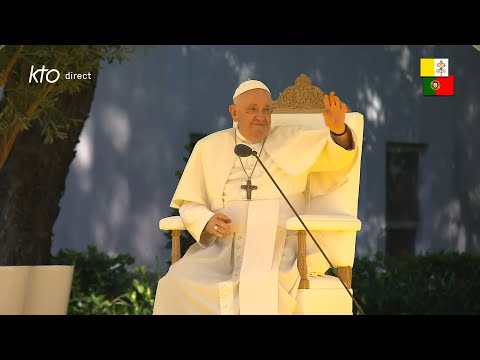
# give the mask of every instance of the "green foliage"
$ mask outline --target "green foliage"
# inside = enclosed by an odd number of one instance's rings
[[[156,286],[161,274],[148,272],[144,266],[137,266],[132,269],[134,258],[128,254],[122,254],[111,256],[97,250],[95,246],[89,246],[86,253],[77,252],[72,250],[60,250],[56,255],[52,257],[52,261],[58,264],[71,264],[75,265],[73,280],[68,313],[72,315],[82,314],[87,315],[148,315],[152,313],[155,295]]]
[[[109,64],[116,61],[130,60],[130,56],[134,50],[134,46],[114,45],[6,45],[0,48],[0,79],[6,73],[5,84],[0,83],[0,89],[4,84],[3,95],[0,101],[0,134],[13,125],[18,123],[23,131],[30,128],[32,121],[39,120],[46,143],[52,143],[55,138],[64,139],[69,126],[82,119],[70,119],[57,109],[56,104],[62,94],[72,94],[78,92],[90,82],[95,80],[95,74],[102,64]],[[32,65],[36,71],[44,65],[48,69],[57,69],[61,75],[60,79],[54,83],[50,83],[45,80],[41,83],[29,82]],[[77,74],[91,74],[91,79],[85,79],[65,80],[64,75],[71,72]],[[11,72],[6,71],[13,64]]]
[[[406,257],[402,259],[385,258],[380,252],[371,259],[356,259],[353,269],[353,284],[354,294],[367,315],[398,314],[420,315],[451,314],[480,314],[480,304],[477,300],[480,295],[480,274],[477,270],[480,266],[480,254],[444,252]],[[86,254],[69,250],[61,250],[52,258],[56,264],[74,264],[75,268],[69,307],[69,314],[100,315],[148,315],[152,313],[157,283],[163,274],[148,272],[144,266],[130,267],[134,262],[134,258],[127,254],[112,256],[100,252],[94,247],[89,247]]]
[[[352,285],[357,299],[362,306],[366,314],[480,314],[480,303],[477,299],[480,295],[480,254],[448,252],[439,252],[406,257],[399,259],[389,258],[378,252],[373,259],[356,259],[353,269],[353,278]]]

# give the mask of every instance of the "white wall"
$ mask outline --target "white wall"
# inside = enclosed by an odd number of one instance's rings
[[[158,220],[171,214],[169,203],[178,181],[174,172],[182,169],[190,132],[209,133],[232,125],[228,110],[232,94],[238,83],[248,77],[260,79],[268,85],[275,97],[301,73],[306,74],[325,91],[334,90],[354,110],[364,113],[366,122],[359,211],[363,226],[359,236],[357,256],[366,256],[385,248],[385,211],[386,141],[423,142],[430,144],[422,160],[420,192],[421,223],[416,250],[479,250],[480,210],[480,170],[475,160],[480,154],[480,104],[480,84],[477,80],[480,72],[480,53],[468,45],[444,46],[383,46],[379,45],[325,46],[260,45],[248,46],[189,46],[171,45],[140,49],[132,62],[105,66],[100,74],[92,110],[81,137],[76,158],[72,164],[54,233],[53,252],[61,248],[86,249],[87,245],[95,245],[101,250],[112,253],[129,252],[137,259],[137,263],[166,268],[164,263],[170,252],[164,248],[166,239],[158,227]],[[450,73],[455,75],[455,97],[426,97],[422,95],[422,82],[418,72],[420,57],[449,58]]]

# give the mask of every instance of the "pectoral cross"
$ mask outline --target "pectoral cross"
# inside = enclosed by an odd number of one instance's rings
[[[250,200],[251,200],[251,196],[252,190],[256,190],[258,187],[252,184],[250,179],[248,179],[246,185],[241,185],[241,189],[242,189],[246,190],[247,194],[247,199]]]

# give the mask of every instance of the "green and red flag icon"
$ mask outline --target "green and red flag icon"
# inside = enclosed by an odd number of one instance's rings
[[[454,75],[450,75],[447,77],[423,77],[423,95],[430,96],[450,96],[454,95]]]

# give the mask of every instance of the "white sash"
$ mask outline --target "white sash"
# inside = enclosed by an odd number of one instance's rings
[[[294,215],[283,199],[273,199],[271,200],[229,201],[224,203],[224,208],[220,210],[232,219],[231,232],[245,237],[242,263],[239,276],[239,300],[240,314],[278,314],[278,273],[285,241],[285,232],[278,229],[284,229],[285,220]],[[233,285],[234,279],[217,284],[219,288],[220,314],[234,314],[233,300]],[[304,206],[302,194],[289,195],[289,200],[298,211],[302,212]]]
[[[261,200],[251,201],[249,205],[246,240],[240,276],[239,290],[240,314],[278,314],[278,267],[272,268],[279,213],[279,199],[272,200]]]

